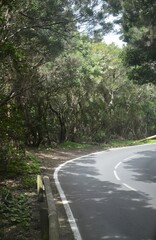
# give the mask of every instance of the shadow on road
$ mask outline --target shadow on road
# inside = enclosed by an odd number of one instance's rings
[[[142,151],[137,153],[140,156],[136,159],[128,161],[125,162],[125,168],[131,170],[137,174],[132,176],[136,179],[134,180],[146,182],[156,183],[156,151]]]
[[[151,240],[155,239],[154,237],[156,226],[156,210],[149,205],[148,200],[148,195],[142,195],[133,191],[123,190],[120,184],[116,184],[108,181],[100,181],[99,176],[100,174],[94,165],[95,162],[93,154],[91,156],[82,158],[81,160],[77,160],[74,164],[69,164],[66,168],[66,173],[62,172],[60,173],[62,180],[64,176],[70,176],[70,185],[68,181],[63,183],[63,187],[66,193],[70,192],[70,197],[67,193],[66,196],[70,201],[70,205],[74,215],[78,220],[78,225],[81,233],[84,240],[98,240],[103,239],[114,240],[118,239],[135,240]],[[139,162],[149,157],[154,159],[155,152],[138,152],[144,156],[138,161],[137,167],[132,161],[127,162],[127,167],[130,168],[139,173],[145,175],[144,178],[151,181],[155,181],[154,174],[150,178],[151,171],[144,169],[139,169]],[[139,174],[138,178],[142,176]]]

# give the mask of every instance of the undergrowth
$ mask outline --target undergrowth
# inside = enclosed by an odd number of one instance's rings
[[[8,163],[7,167],[7,171],[1,171],[1,180],[0,182],[2,186],[0,190],[0,239],[5,239],[4,237],[6,233],[7,229],[13,228],[19,226],[23,233],[26,232],[30,225],[32,217],[31,194],[32,192],[36,192],[36,175],[40,173],[40,160],[36,157],[27,153],[24,159],[14,159]],[[29,195],[30,192],[30,197]]]
[[[7,226],[19,224],[24,227],[29,227],[30,222],[31,218],[31,212],[29,204],[27,199],[25,195],[23,194],[13,194],[13,192],[9,189],[4,187],[0,190],[1,200],[0,210],[1,220],[1,226],[2,228],[7,225],[9,225]]]

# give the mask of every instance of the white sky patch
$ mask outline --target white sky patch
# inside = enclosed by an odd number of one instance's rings
[[[115,44],[117,46],[121,48],[125,45],[127,44],[121,40],[120,39],[121,34],[116,33],[119,32],[120,32],[120,26],[119,24],[115,24],[114,27],[114,31],[110,31],[110,33],[106,34],[103,38],[103,42],[104,42],[109,45],[111,44]],[[82,34],[85,34],[87,31],[88,23],[85,23],[81,25],[77,24],[78,31]],[[106,22],[113,22],[114,20],[118,20],[119,17],[120,19],[120,14],[118,17],[114,17],[111,15],[109,15],[106,20]],[[101,6],[100,7],[100,3],[98,7],[96,7],[96,10],[99,10]],[[97,27],[94,29],[98,29],[98,25]]]
[[[126,44],[120,39],[121,35],[122,34],[118,34],[112,31],[112,32],[109,33],[104,36],[104,38],[103,38],[105,43],[108,44],[113,44],[113,43],[119,47],[121,48]],[[108,22],[114,22],[112,21],[117,20],[121,17],[120,16],[116,17],[114,17],[111,15],[109,15],[109,17],[107,19]],[[116,32],[120,32],[120,25],[116,24],[114,25],[114,29]]]
[[[122,48],[125,44],[122,40],[118,39],[120,38],[120,35],[114,33],[110,33],[105,36],[104,37],[104,42],[107,44],[113,44],[113,43],[119,47]]]

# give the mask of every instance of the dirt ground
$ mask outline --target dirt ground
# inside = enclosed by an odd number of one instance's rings
[[[41,172],[44,176],[45,175],[49,176],[51,182],[52,190],[56,205],[59,220],[60,228],[60,240],[74,240],[74,238],[69,225],[65,211],[62,203],[57,190],[54,182],[53,175],[55,168],[62,163],[68,160],[85,155],[94,152],[102,150],[96,146],[92,146],[94,147],[83,149],[58,149],[39,151],[33,151],[33,155],[34,154],[39,157],[42,161]]]

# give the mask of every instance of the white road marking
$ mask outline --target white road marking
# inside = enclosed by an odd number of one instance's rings
[[[99,154],[105,151],[99,151],[101,152],[97,152],[82,156],[68,161],[60,165],[55,169],[54,176],[55,183],[59,193],[62,201],[64,205],[67,214],[68,220],[69,222],[74,235],[75,240],[82,240],[82,238],[78,228],[77,224],[70,207],[64,192],[60,184],[58,177],[58,173],[62,167],[69,163],[87,156],[94,154]],[[126,146],[126,147],[110,149],[106,150],[107,151],[119,150],[123,148],[141,147],[143,145],[138,145],[134,146]],[[138,191],[137,190],[133,188],[128,185],[123,183],[123,185],[124,185],[130,189],[134,191]],[[119,180],[121,179],[118,176],[116,171],[114,169],[114,174],[118,181]],[[127,161],[128,160],[133,157],[131,157],[124,159],[123,162]],[[152,145],[150,144],[144,144],[147,145]],[[119,165],[118,166],[115,167],[118,167]]]
[[[120,181],[120,178],[118,176],[116,171],[114,169],[114,174],[117,180]]]
[[[135,155],[128,157],[123,160],[122,162],[125,162],[132,159],[136,157],[138,155]]]
[[[63,204],[67,214],[68,220],[69,222],[74,235],[75,240],[82,240],[82,238],[78,228],[77,224],[70,207],[63,190],[58,179],[58,173],[62,166],[60,168],[60,166],[55,170],[54,175],[55,182],[61,198]]]
[[[139,190],[137,190],[134,188],[133,188],[127,184],[123,183],[122,183],[124,186],[133,191],[137,192]]]
[[[69,223],[74,235],[74,239],[77,240],[82,240],[82,238],[79,230],[77,224],[70,207],[69,205],[69,201],[68,201],[62,188],[58,178],[58,173],[61,169],[63,167],[67,164],[79,159],[83,158],[81,157],[86,157],[92,155],[90,154],[94,154],[92,153],[87,155],[86,155],[70,160],[67,161],[57,167],[54,172],[54,177],[55,183],[61,198],[63,204],[68,218]],[[100,153],[104,151],[99,152],[95,153],[95,154],[99,154]]]
[[[119,162],[115,167],[116,170],[122,162]]]
[[[129,160],[134,158],[136,155],[134,155],[129,157],[128,157],[124,159],[124,160],[119,162],[114,168],[114,172],[113,170],[115,176],[118,181],[122,181],[119,177],[116,170],[117,170],[118,167],[123,163]],[[139,191],[125,183],[121,182],[122,184],[123,185],[129,189],[136,192],[137,191]]]

